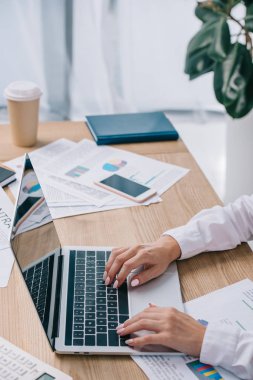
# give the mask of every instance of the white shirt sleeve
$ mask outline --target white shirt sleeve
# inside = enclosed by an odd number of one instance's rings
[[[206,330],[200,356],[200,361],[204,363],[223,367],[237,376],[241,379],[253,380],[253,331],[244,331],[232,326],[225,326],[219,323],[209,323],[209,324]]]
[[[234,202],[224,207],[218,206],[208,209],[202,211],[195,216],[184,226],[169,230],[163,234],[169,235],[176,239],[181,249],[181,259],[185,259],[205,251],[219,251],[233,248],[242,243],[253,239],[253,195],[249,196],[243,196]],[[234,327],[227,326],[210,323],[207,328],[202,346],[200,360],[211,365],[219,365],[230,371],[242,379],[253,379],[253,332],[246,331],[242,331]]]
[[[166,231],[163,235],[170,235],[177,241],[181,249],[181,255],[180,259],[185,259],[205,251],[218,251],[231,249],[244,242],[253,239],[253,195],[249,196],[244,195],[235,201],[235,202],[223,207],[219,206],[204,210],[194,216],[186,225]]]

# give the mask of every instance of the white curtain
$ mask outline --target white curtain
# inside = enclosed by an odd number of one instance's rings
[[[34,81],[40,85],[43,91],[42,108],[44,119],[82,119],[86,114],[151,110],[176,108],[180,109],[219,108],[213,94],[211,73],[190,83],[183,71],[187,43],[199,27],[199,22],[194,15],[195,0],[28,0],[0,0],[0,44],[1,48],[0,69],[0,107],[5,105],[3,90],[8,83],[14,80],[25,79]]]

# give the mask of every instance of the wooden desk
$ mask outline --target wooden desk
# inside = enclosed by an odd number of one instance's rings
[[[149,143],[123,145],[119,147],[133,152],[137,152],[162,161],[187,167],[191,170],[187,175],[163,195],[163,202],[145,207],[129,208],[56,220],[56,226],[63,245],[109,245],[113,246],[151,241],[157,238],[164,230],[181,225],[188,221],[190,217],[200,210],[220,203],[220,201],[182,141],[175,142]],[[8,287],[0,290],[0,305],[1,309],[0,328],[0,335],[34,355],[72,375],[75,380],[92,379],[145,379],[144,374],[130,358],[115,356],[100,356],[86,357],[54,354],[51,350],[37,318],[34,318],[33,306],[22,281],[21,276],[15,263]],[[189,300],[247,277],[253,279],[253,254],[246,243],[236,249],[220,253],[205,254],[178,263],[183,296],[184,300]],[[54,122],[41,125],[39,129],[39,141],[35,149],[61,137],[78,141],[84,138],[91,138],[83,123],[63,122]],[[11,159],[31,150],[12,146],[8,126],[0,126],[0,161],[5,161]]]

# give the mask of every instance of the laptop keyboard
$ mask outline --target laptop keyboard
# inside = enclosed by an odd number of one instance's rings
[[[126,346],[125,340],[130,337],[120,338],[115,330],[118,325],[129,318],[128,301],[127,284],[125,281],[119,289],[115,289],[111,286],[105,286],[103,279],[105,264],[109,257],[110,252],[102,251],[78,251],[70,250],[67,306],[66,324],[65,339],[65,344],[71,346]]]
[[[54,259],[54,254],[44,260],[38,263],[34,266],[23,272],[24,279],[28,288],[44,328],[47,331],[49,319],[49,315],[51,296],[51,291],[53,271]]]

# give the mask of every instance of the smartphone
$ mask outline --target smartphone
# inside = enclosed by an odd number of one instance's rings
[[[114,174],[97,182],[95,184],[124,197],[136,202],[142,202],[156,194],[156,191],[148,187],[126,178],[116,174]]]

